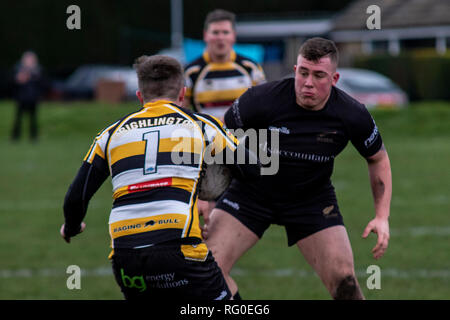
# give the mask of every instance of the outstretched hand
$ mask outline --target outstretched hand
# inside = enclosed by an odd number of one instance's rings
[[[61,227],[60,232],[61,235],[64,240],[68,243],[70,243],[71,239],[71,237],[66,235],[65,236],[64,229],[65,225],[64,223]],[[79,233],[83,232],[86,227],[86,225],[83,221],[81,224],[81,228]]]
[[[382,257],[387,249],[390,236],[389,231],[389,226],[388,219],[375,218],[369,222],[364,231],[362,235],[363,238],[367,238],[371,232],[377,234],[378,238],[377,243],[372,250],[373,256],[376,260]]]

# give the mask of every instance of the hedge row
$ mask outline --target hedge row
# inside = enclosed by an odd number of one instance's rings
[[[395,57],[387,55],[361,56],[355,59],[355,67],[373,70],[385,75],[391,79],[408,93],[410,100],[450,100],[450,81],[448,78],[450,75],[450,53],[445,55],[438,55],[434,53],[422,52],[416,52],[414,53],[404,53]]]

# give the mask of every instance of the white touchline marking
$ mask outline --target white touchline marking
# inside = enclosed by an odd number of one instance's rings
[[[394,268],[381,268],[381,275],[384,277],[399,279],[430,279],[434,278],[441,279],[446,279],[450,278],[450,269],[413,269],[405,270]],[[318,277],[314,271],[294,268],[271,269],[263,270],[251,271],[247,269],[236,267],[231,272],[231,276],[247,276],[254,275],[278,278],[291,277],[299,277],[303,278],[314,277]],[[43,268],[39,269],[0,269],[0,279],[29,278],[67,277],[66,268]],[[95,268],[81,268],[81,276],[90,277],[98,277],[113,276],[112,268],[109,265]],[[366,269],[356,269],[356,276],[363,278],[368,276]]]
[[[420,278],[425,279],[437,278],[444,279],[450,278],[450,269],[416,269],[404,270],[393,268],[381,268],[381,276],[386,277],[400,279],[416,279]],[[292,268],[271,270],[254,271],[250,271],[240,268],[234,268],[231,272],[231,276],[244,276],[257,275],[271,277],[300,277],[304,278],[313,277],[317,277],[316,273],[313,271]],[[367,271],[362,269],[355,270],[357,277],[361,277],[363,278],[368,276]]]
[[[51,268],[29,269],[24,268],[18,269],[0,269],[0,279],[2,278],[6,279],[11,278],[26,278],[37,277],[35,278],[44,277],[67,277],[66,266],[61,268]],[[110,266],[102,266],[104,267],[90,268],[81,268],[81,276],[113,276],[112,270]]]

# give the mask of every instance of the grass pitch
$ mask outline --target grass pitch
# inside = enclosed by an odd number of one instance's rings
[[[91,201],[86,219],[87,229],[68,245],[60,238],[59,229],[63,221],[62,206],[65,193],[96,133],[123,115],[138,109],[137,103],[129,103],[112,106],[98,103],[42,103],[39,113],[40,142],[32,145],[27,138],[27,120],[23,125],[25,134],[17,144],[10,143],[9,137],[14,111],[13,101],[0,102],[0,299],[123,299],[113,277],[108,259],[110,241],[107,224],[112,201],[110,179],[105,183]],[[353,248],[358,279],[366,297],[370,299],[450,299],[450,209],[449,192],[450,170],[450,103],[421,103],[402,110],[372,111],[390,156],[393,175],[393,196],[391,210],[391,240],[386,255],[379,261],[373,259],[370,252],[377,240],[374,234],[364,241],[361,236],[365,226],[374,214],[366,164],[351,145],[336,159],[333,179],[340,206]],[[244,299],[329,299],[329,294],[295,246],[288,249],[283,227],[272,226],[257,245],[238,262],[233,273]],[[69,265],[77,265],[82,269],[81,290],[69,290],[66,285],[67,277],[66,270]],[[365,284],[370,275],[366,273],[367,267],[374,264],[381,268],[381,290],[369,290]]]

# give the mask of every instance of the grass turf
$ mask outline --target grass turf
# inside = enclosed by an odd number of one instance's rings
[[[107,224],[111,202],[111,183],[108,179],[91,201],[86,219],[87,229],[68,246],[59,236],[59,227],[63,221],[62,206],[65,193],[94,137],[100,130],[124,115],[139,108],[134,102],[112,106],[98,103],[42,103],[39,111],[40,141],[32,145],[27,139],[27,121],[23,124],[25,131],[21,141],[14,144],[10,142],[9,137],[14,111],[13,101],[2,101],[0,105],[0,146],[2,153],[0,160],[0,229],[1,235],[0,258],[0,299],[123,299],[112,275],[108,259],[110,243]],[[358,278],[367,299],[450,299],[450,204],[448,194],[450,147],[450,104],[442,102],[423,102],[401,110],[378,110],[372,111],[389,153],[393,175],[393,196],[391,210],[391,240],[386,255],[379,261],[373,260],[370,252],[376,241],[374,234],[364,241],[361,236],[365,226],[374,214],[366,163],[350,144],[336,160],[333,180],[353,249]],[[239,285],[241,296],[246,299],[330,299],[328,292],[295,247],[288,248],[284,228],[273,225],[257,245],[237,263],[233,275]],[[365,271],[372,263],[381,267],[381,290],[370,290],[365,286],[368,275]],[[82,268],[81,290],[68,290],[66,268],[74,264]]]

